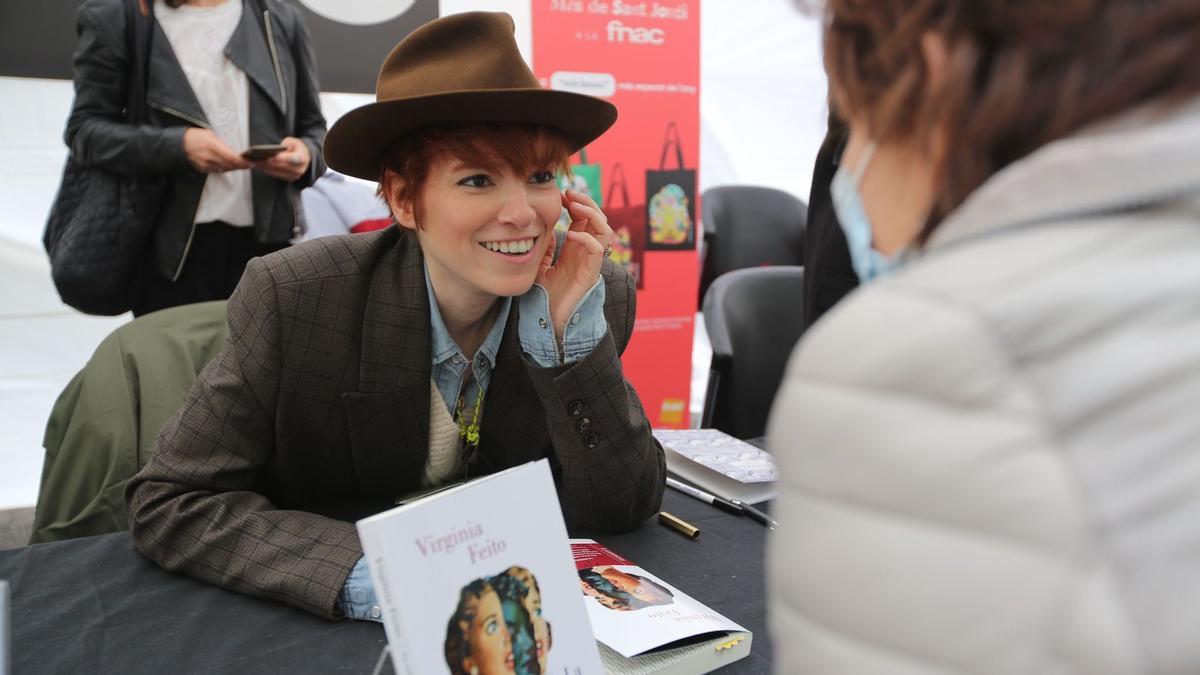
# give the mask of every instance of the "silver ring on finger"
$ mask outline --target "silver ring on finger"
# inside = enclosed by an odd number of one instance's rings
[[[301,165],[302,161],[299,156],[294,155],[289,158],[289,164],[294,167],[298,167]]]

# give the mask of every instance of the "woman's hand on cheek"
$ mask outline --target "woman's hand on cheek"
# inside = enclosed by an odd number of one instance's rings
[[[546,255],[541,263],[536,281],[549,295],[551,317],[557,339],[561,341],[571,313],[598,279],[602,263],[613,237],[613,232],[604,215],[592,199],[585,194],[570,189],[563,194],[563,203],[572,219],[556,264],[550,265],[556,244],[554,231],[546,233],[551,239]]]

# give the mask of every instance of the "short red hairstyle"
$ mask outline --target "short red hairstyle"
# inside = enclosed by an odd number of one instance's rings
[[[489,172],[500,173],[504,168],[525,176],[541,169],[569,173],[570,145],[566,137],[555,129],[543,125],[487,122],[483,123],[449,123],[421,128],[393,142],[384,152],[379,175],[379,190],[382,195],[391,173],[403,181],[399,199],[411,203],[419,227],[422,213],[420,198],[430,167],[437,158],[449,156],[474,165]]]

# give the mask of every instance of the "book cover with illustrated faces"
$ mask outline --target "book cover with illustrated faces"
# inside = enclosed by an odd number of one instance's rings
[[[540,460],[452,488],[357,522],[383,616],[393,667],[397,673],[472,675],[589,675],[603,671],[571,555],[566,530],[547,461]]]
[[[663,647],[680,647],[681,642],[693,637],[707,645],[712,637],[729,646],[748,639],[750,632],[666,582],[593,540],[577,539],[571,542],[578,577],[577,586],[587,600],[587,610],[598,641],[623,657],[636,657]]]

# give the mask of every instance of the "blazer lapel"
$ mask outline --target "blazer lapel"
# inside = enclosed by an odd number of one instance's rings
[[[548,442],[544,411],[527,373],[520,347],[518,328],[519,321],[518,308],[520,303],[514,300],[486,395],[481,428],[480,462],[470,467],[471,475],[496,471],[540,458]]]
[[[245,0],[240,21],[225,48],[225,54],[238,68],[244,71],[250,81],[256,85],[281,113],[286,114],[286,105],[280,83],[275,70],[276,60],[264,34],[266,17],[260,15],[258,4],[249,0]]]
[[[196,97],[176,56],[165,33],[156,21],[153,27],[153,36],[150,47],[151,56],[147,73],[146,97],[148,104],[189,122],[199,122],[206,127],[210,126],[202,106]]]
[[[398,496],[418,488],[428,456],[431,364],[429,310],[420,249],[412,235],[399,234],[395,245],[383,255],[373,271],[363,313],[358,391],[343,393],[342,400],[346,413],[357,481],[367,494]]]

